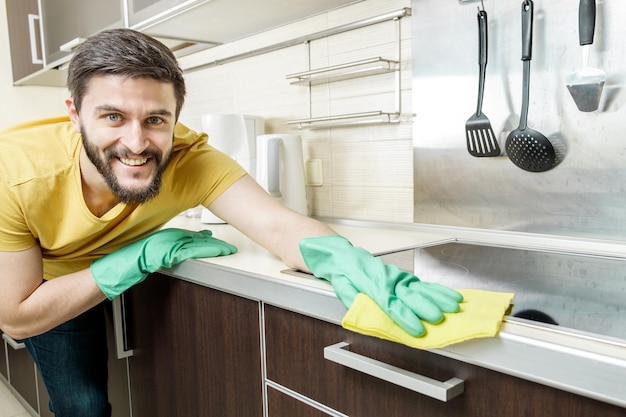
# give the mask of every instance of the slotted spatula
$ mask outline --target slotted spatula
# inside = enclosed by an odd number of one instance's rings
[[[499,156],[501,152],[500,148],[490,122],[487,116],[482,111],[487,60],[487,44],[488,40],[487,31],[487,15],[486,11],[479,8],[477,17],[478,21],[479,45],[479,83],[477,105],[476,113],[469,118],[466,123],[466,134],[467,150],[472,156],[479,157],[486,157]]]

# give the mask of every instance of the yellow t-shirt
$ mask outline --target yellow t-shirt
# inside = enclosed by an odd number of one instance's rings
[[[0,132],[0,251],[18,251],[27,249],[37,244],[41,247],[44,267],[44,278],[49,279],[87,268],[93,260],[122,247],[157,230],[173,217],[187,209],[201,205],[207,206],[231,185],[247,172],[232,159],[208,145],[206,135],[197,133],[180,124],[175,127],[172,159],[163,174],[161,190],[157,197],[144,204],[136,206],[118,205],[99,219],[90,212],[83,199],[79,163],[79,154],[82,147],[81,138],[66,116],[25,123]]]

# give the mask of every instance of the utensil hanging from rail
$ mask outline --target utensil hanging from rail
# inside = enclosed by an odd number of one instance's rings
[[[596,5],[595,0],[580,0],[579,7],[579,42],[582,47],[583,67],[569,74],[566,78],[566,85],[576,105],[580,111],[587,112],[597,111],[606,77],[605,73],[602,69],[594,68],[589,66],[589,52],[591,44],[593,44],[595,29]]]
[[[482,8],[477,9],[479,49],[478,59],[479,65],[479,81],[477,105],[476,113],[469,118],[466,123],[466,134],[467,150],[472,156],[479,157],[486,157],[499,156],[501,152],[498,142],[494,133],[489,119],[482,111],[487,60],[488,32],[488,25],[487,14],[481,1]]]
[[[556,162],[556,151],[552,144],[543,134],[528,127],[527,122],[529,106],[530,74],[530,64],[532,56],[533,23],[534,9],[534,4],[532,0],[524,0],[521,7],[522,21],[522,50],[523,72],[522,105],[519,126],[508,135],[505,146],[508,157],[517,166],[527,171],[534,172],[546,171],[554,167]]]

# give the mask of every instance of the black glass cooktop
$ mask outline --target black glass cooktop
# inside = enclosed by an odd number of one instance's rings
[[[515,293],[512,316],[541,322],[546,324],[626,340],[626,259],[567,254],[455,242],[408,250],[381,256],[386,263],[393,263],[404,269],[412,272],[425,281],[438,282],[454,288],[470,288]]]
[[[490,246],[470,243],[454,242],[427,247],[411,249],[380,255],[382,259],[416,275],[424,281],[437,282],[457,289],[480,289],[515,293],[513,307],[507,321],[531,320],[540,325],[562,330],[572,329],[576,331],[609,338],[626,344],[626,259]],[[311,275],[287,269],[285,273],[310,277]]]

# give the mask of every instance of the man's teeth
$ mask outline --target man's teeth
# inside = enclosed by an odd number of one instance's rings
[[[145,164],[148,160],[147,158],[137,159],[120,158],[120,160],[123,164],[133,166],[137,166]]]

